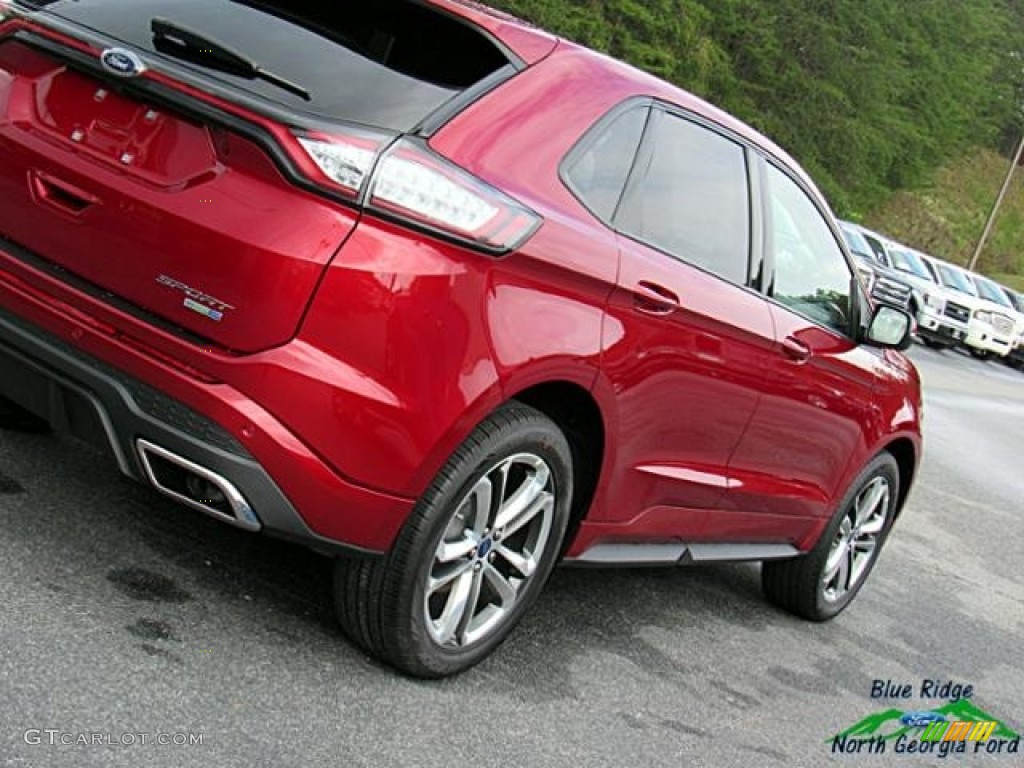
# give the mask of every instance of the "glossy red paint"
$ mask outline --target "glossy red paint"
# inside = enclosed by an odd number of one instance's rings
[[[436,3],[485,27],[531,66],[463,111],[428,139],[432,149],[536,211],[544,223],[516,252],[495,258],[298,188],[283,177],[260,147],[229,131],[200,127],[165,113],[147,128],[147,109],[114,95],[99,108],[104,129],[83,143],[71,139],[77,124],[94,116],[97,84],[11,42],[0,46],[0,235],[163,319],[208,339],[204,344],[75,286],[62,273],[31,264],[0,247],[0,306],[73,343],[81,350],[161,390],[222,426],[252,453],[316,535],[378,552],[388,549],[415,502],[458,445],[495,407],[540,385],[564,381],[587,393],[601,414],[605,443],[594,499],[567,554],[577,555],[596,542],[648,540],[791,542],[806,550],[860,466],[893,441],[907,440],[915,460],[920,451],[920,399],[916,371],[901,355],[856,345],[799,318],[752,289],[733,285],[609,230],[583,207],[559,179],[559,165],[584,132],[615,105],[634,96],[664,99],[734,133],[810,182],[777,147],[726,114],[645,74],[455,0]],[[265,127],[284,144],[294,140],[284,127],[152,72],[146,76]],[[187,288],[230,307],[218,323],[183,306]],[[812,353],[801,363],[785,352],[792,337]],[[182,284],[173,288],[155,280],[162,273]],[[136,154],[127,166],[122,159],[126,146]]]
[[[8,147],[0,172],[0,194],[5,202],[4,230],[10,238],[77,275],[174,324],[207,337],[229,350],[251,352],[279,345],[293,336],[323,269],[356,222],[356,214],[284,183],[265,155],[240,136],[204,127],[128,99],[17,42],[0,44],[0,67],[17,78],[4,92],[5,113],[0,120],[0,136]],[[212,324],[203,307],[217,312],[222,320]],[[190,310],[185,300],[199,301]]]

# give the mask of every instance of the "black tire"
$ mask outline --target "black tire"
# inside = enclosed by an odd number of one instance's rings
[[[921,339],[925,346],[932,349],[941,351],[950,348],[951,345],[925,336],[921,336]]]
[[[764,562],[762,568],[762,585],[765,596],[770,602],[799,617],[813,621],[826,621],[839,614],[852,602],[869,577],[893,524],[899,492],[899,471],[897,463],[890,453],[884,452],[874,458],[856,478],[838,506],[838,510],[814,548],[801,557],[785,560]],[[861,570],[852,569],[860,575],[841,595],[825,583],[826,567],[835,544],[837,554],[846,535],[845,526],[856,517],[855,506],[869,488],[876,488],[883,484],[888,495],[878,503],[878,514],[870,519],[881,524],[875,543]]]
[[[382,559],[342,558],[336,564],[334,587],[336,612],[344,633],[370,654],[414,677],[437,678],[462,672],[484,659],[502,642],[538,597],[559,555],[569,517],[573,483],[571,452],[565,436],[551,420],[532,408],[515,402],[504,405],[478,426],[450,458],[416,506],[389,553]],[[469,517],[479,520],[484,505],[473,492],[499,485],[502,468],[507,468],[507,485],[490,504],[485,519],[500,522],[496,513],[509,508],[501,502],[509,487],[536,492],[540,511],[524,527],[502,539],[500,527],[485,527],[476,549],[449,562],[441,556],[442,539],[454,547],[475,546]],[[465,584],[467,576],[478,593],[491,599],[475,616],[476,605],[468,611],[468,625],[488,615],[501,614],[483,635],[468,642],[470,628],[459,621],[458,637],[442,644],[437,637],[457,585]],[[500,553],[519,546],[534,559],[528,576],[521,576]],[[427,582],[444,568],[463,569],[445,594],[442,589],[428,593]],[[515,595],[507,607],[492,602],[502,599],[493,574],[504,569],[507,584],[517,583]],[[445,606],[436,622],[432,615],[433,599]],[[530,469],[535,459],[545,465],[530,479]]]
[[[993,357],[993,353],[986,350],[980,350],[972,347],[968,347],[969,351],[972,356],[976,359],[982,361],[988,361]]]
[[[50,427],[47,422],[6,398],[0,396],[0,430],[32,434],[44,434],[50,432]]]

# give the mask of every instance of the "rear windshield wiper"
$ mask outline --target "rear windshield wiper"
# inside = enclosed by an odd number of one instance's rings
[[[248,79],[260,79],[292,93],[309,102],[312,97],[305,88],[264,69],[260,65],[212,38],[198,33],[166,19],[156,18],[150,20],[154,46],[157,51],[186,61]]]

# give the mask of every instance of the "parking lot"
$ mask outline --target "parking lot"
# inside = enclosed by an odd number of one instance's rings
[[[0,763],[10,766],[377,766],[520,766],[817,765],[855,760],[899,765],[899,758],[833,755],[829,737],[881,709],[918,705],[870,698],[875,679],[918,687],[927,679],[973,686],[972,703],[1019,731],[1024,723],[1024,670],[1018,660],[1024,629],[1024,441],[1024,374],[959,354],[915,347],[912,351],[926,384],[926,453],[917,487],[871,580],[854,606],[831,624],[809,625],[779,613],[761,600],[757,565],[717,565],[662,571],[559,570],[536,609],[495,656],[461,678],[435,683],[409,681],[367,659],[341,637],[330,612],[330,563],[301,549],[229,529],[124,480],[101,458],[54,437],[0,433]],[[1019,755],[968,755],[978,764],[1018,765]],[[97,735],[108,739],[101,744],[60,744],[62,736]],[[937,757],[903,757],[918,765],[937,764]]]

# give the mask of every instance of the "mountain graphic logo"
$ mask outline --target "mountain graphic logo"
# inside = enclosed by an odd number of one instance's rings
[[[925,730],[920,726],[904,725],[900,719],[907,713],[899,709],[891,708],[868,716],[846,729],[825,740],[831,742],[837,739],[850,738],[855,739],[880,738],[886,741],[894,740],[903,735],[913,736]],[[945,716],[946,721],[975,722],[996,722],[997,726],[990,737],[1012,740],[1021,736],[1002,722],[973,704],[970,700],[960,699],[929,711]]]

